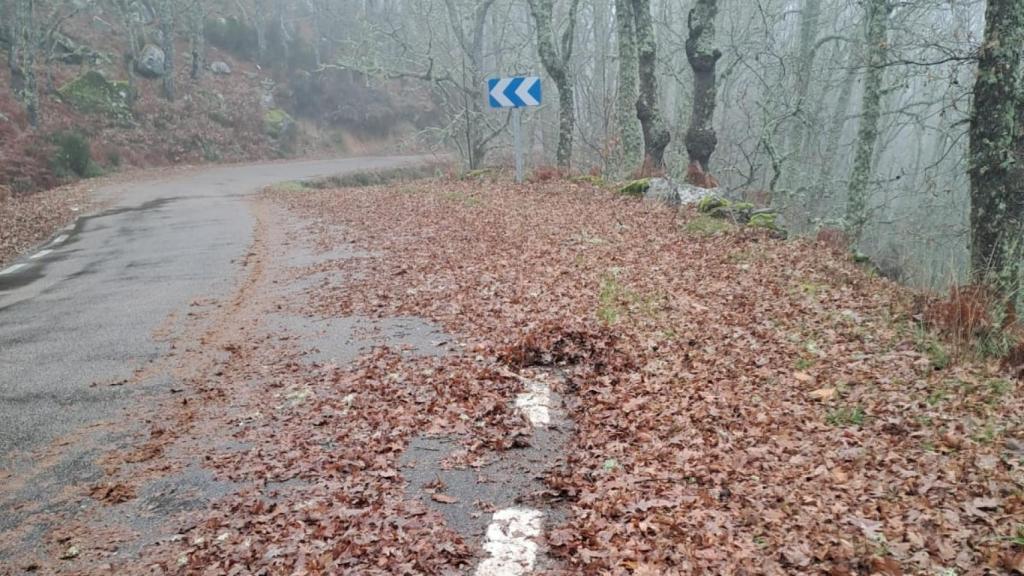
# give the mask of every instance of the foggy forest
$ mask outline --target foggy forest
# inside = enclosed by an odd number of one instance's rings
[[[0,0],[0,340],[0,574],[636,574],[1024,575],[1024,571],[1024,193],[1024,0]]]

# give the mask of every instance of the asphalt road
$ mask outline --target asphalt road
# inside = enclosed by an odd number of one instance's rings
[[[363,170],[387,168],[419,160],[414,158],[358,158],[207,168],[162,180],[114,187],[98,191],[100,196],[114,199],[111,209],[81,218],[72,229],[58,233],[52,241],[14,264],[14,271],[0,275],[0,470],[15,471],[30,460],[32,452],[89,424],[118,416],[138,390],[108,385],[125,378],[167,350],[152,334],[173,313],[187,313],[188,304],[195,299],[227,294],[252,237],[252,220],[245,197],[273,183]]]

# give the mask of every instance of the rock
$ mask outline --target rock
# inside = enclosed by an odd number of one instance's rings
[[[686,206],[698,203],[704,199],[710,197],[718,197],[720,189],[716,188],[712,189],[701,188],[688,184],[684,184],[679,186],[677,190],[678,202],[681,205]]]
[[[226,76],[232,74],[232,69],[226,62],[222,61],[215,61],[210,64],[210,70],[213,74],[218,75]]]
[[[666,178],[648,178],[631,182],[620,188],[619,193],[623,195],[640,198],[651,201],[661,202],[674,206],[684,206],[697,203],[707,197],[717,195],[717,189],[705,189],[692,186],[688,184],[678,184]]]
[[[783,230],[778,223],[778,213],[767,211],[762,211],[751,215],[748,225],[752,228],[757,228],[779,232]]]
[[[678,184],[670,180],[662,178],[654,178],[649,180],[649,185],[644,195],[645,200],[661,202],[674,206],[689,206],[700,202],[705,198],[717,195],[717,189],[705,189],[686,184]]]
[[[748,224],[754,212],[755,208],[753,204],[745,202],[735,202],[724,199],[715,195],[702,198],[698,203],[698,211],[707,214],[712,217],[729,220],[738,224]]]
[[[147,44],[143,49],[136,63],[136,69],[139,74],[149,78],[157,78],[163,76],[165,72],[165,54],[163,50],[154,44]]]
[[[640,198],[644,196],[650,186],[651,179],[640,179],[628,183],[619,189],[619,194],[632,197]]]
[[[134,92],[127,82],[119,81],[109,81],[99,71],[91,70],[60,88],[58,92],[62,99],[81,112],[93,114],[102,114],[112,118],[124,120],[130,120],[133,116],[131,108],[134,100]]]
[[[670,180],[663,178],[652,178],[648,180],[647,187],[643,194],[643,199],[674,205],[678,203],[678,187]]]
[[[264,132],[275,139],[280,139],[288,136],[295,129],[295,123],[291,116],[285,111],[279,108],[274,108],[264,112]]]

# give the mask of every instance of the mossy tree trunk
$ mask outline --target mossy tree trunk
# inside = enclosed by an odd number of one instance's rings
[[[671,138],[660,113],[658,100],[657,65],[657,46],[651,12],[650,0],[631,0],[633,9],[637,44],[639,84],[639,95],[636,105],[637,116],[640,121],[644,142],[644,164],[641,173],[648,175],[663,172],[665,167],[664,155]]]
[[[163,94],[166,99],[172,101],[176,98],[175,73],[175,47],[174,42],[175,20],[175,0],[159,0],[157,9],[162,37],[162,47],[165,57],[162,81]]]
[[[689,33],[685,46],[687,57],[694,74],[694,90],[690,125],[686,135],[686,146],[691,164],[698,163],[703,170],[709,170],[710,160],[717,146],[717,137],[713,124],[717,94],[716,83],[716,66],[723,53],[715,47],[715,20],[718,10],[717,0],[698,0],[688,16],[688,27]]]
[[[643,152],[643,138],[636,111],[636,104],[638,100],[638,66],[635,21],[631,0],[615,0],[619,62],[617,104],[616,110],[619,129],[621,133],[623,165],[631,167],[640,164]]]
[[[15,0],[12,21],[10,27],[11,44],[8,54],[8,61],[11,78],[11,88],[17,100],[24,106],[29,123],[35,128],[39,124],[39,101],[35,68],[37,47],[35,20],[35,0]]]
[[[846,211],[846,223],[853,239],[859,240],[868,221],[869,186],[873,172],[873,160],[879,133],[884,69],[888,54],[887,35],[889,9],[888,0],[866,0],[866,32],[867,58],[862,103],[862,110],[858,132],[853,170],[849,184]]]
[[[191,60],[191,67],[190,76],[193,80],[197,80],[201,77],[205,67],[205,29],[204,31],[206,13],[205,6],[205,0],[192,0],[189,10],[188,20],[189,24],[189,44]]]
[[[559,138],[556,156],[558,167],[569,168],[571,164],[573,148],[573,139],[575,127],[575,96],[570,67],[575,38],[575,30],[580,0],[571,0],[567,25],[561,37],[560,47],[556,47],[552,22],[554,18],[553,11],[554,0],[529,0],[530,11],[536,25],[538,52],[543,66],[556,85],[559,93]]]
[[[115,0],[114,4],[121,18],[123,24],[128,45],[124,55],[124,63],[130,86],[134,87],[136,76],[136,65],[139,52],[142,47],[139,42],[142,35],[139,23],[133,14],[129,0]]]
[[[1024,271],[1024,85],[1022,61],[1024,57],[1024,3],[1020,0],[989,0],[987,5],[985,35],[979,54],[979,64],[974,90],[974,108],[970,128],[971,223],[972,241],[971,262],[974,280],[995,285],[1008,295],[1019,295],[1021,276]]]

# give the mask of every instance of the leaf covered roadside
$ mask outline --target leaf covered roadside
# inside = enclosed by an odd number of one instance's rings
[[[622,198],[581,183],[554,182],[515,188],[503,182],[430,181],[391,188],[279,193],[285,205],[314,219],[325,247],[353,242],[377,255],[321,266],[338,280],[310,292],[317,314],[419,315],[436,320],[452,332],[467,335],[480,356],[515,365],[564,363],[571,373],[571,414],[577,429],[564,466],[551,472],[547,483],[572,501],[569,520],[546,535],[569,573],[770,573],[895,574],[955,570],[962,575],[1011,570],[1019,565],[1024,514],[1024,406],[1019,383],[1006,378],[993,364],[950,363],[940,355],[941,345],[911,319],[908,292],[869,275],[840,255],[804,241],[782,242],[747,229],[708,235],[687,224],[696,216]]]

